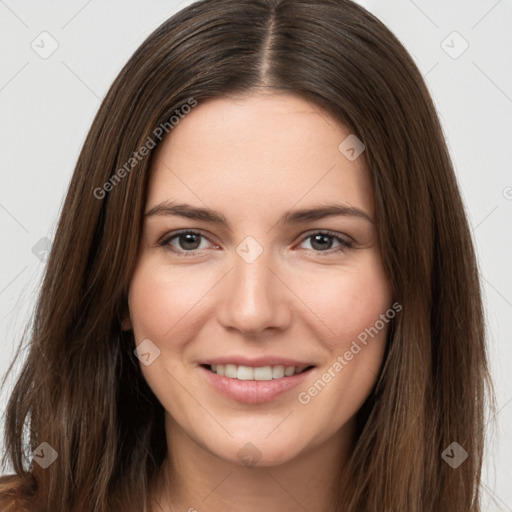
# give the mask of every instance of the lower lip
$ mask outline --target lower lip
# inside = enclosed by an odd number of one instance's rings
[[[252,404],[264,403],[272,400],[289,391],[304,382],[314,368],[306,370],[299,374],[288,377],[266,381],[231,379],[217,374],[202,366],[198,366],[199,369],[214,388],[228,397],[241,403]]]

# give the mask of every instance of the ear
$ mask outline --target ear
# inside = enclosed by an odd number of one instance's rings
[[[132,326],[130,317],[130,313],[129,309],[128,302],[125,295],[125,297],[123,301],[122,312],[120,316],[122,317],[121,323],[121,327],[123,331],[128,331],[132,329]]]
[[[129,315],[126,315],[123,319],[121,323],[121,326],[123,331],[128,331],[132,329],[132,326],[131,321]]]

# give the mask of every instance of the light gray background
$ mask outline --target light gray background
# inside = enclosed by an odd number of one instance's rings
[[[45,236],[51,242],[64,195],[81,147],[101,100],[120,69],[140,44],[160,23],[190,2],[147,0],[31,1],[0,0],[0,220],[1,224],[0,323],[1,342],[0,375],[5,373],[34,302],[44,267]],[[512,373],[509,369],[512,359],[512,274],[510,267],[512,260],[512,122],[512,0],[359,0],[363,5],[383,21],[399,38],[410,52],[425,77],[438,109],[451,152],[472,227],[481,269],[487,313],[491,360],[498,401],[497,429],[489,432],[491,444],[484,475],[484,487],[490,501],[486,510],[512,510]],[[53,54],[44,60],[31,46],[50,48],[51,40],[40,33],[47,31],[59,46]],[[0,414],[4,409],[13,382],[12,377],[0,395]]]

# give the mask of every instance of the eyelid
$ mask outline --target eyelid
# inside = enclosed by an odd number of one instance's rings
[[[345,234],[330,230],[326,229],[320,229],[313,229],[302,234],[301,237],[302,240],[307,238],[315,234],[324,234],[337,239],[341,240],[347,244],[351,244],[355,242],[353,238]]]
[[[329,255],[334,253],[341,252],[352,247],[353,239],[347,235],[343,235],[339,233],[324,229],[314,229],[302,234],[299,243],[302,243],[314,235],[325,235],[334,239],[340,243],[340,247],[323,251],[316,251],[312,249],[305,249],[306,251],[321,255]],[[158,241],[158,245],[162,246],[175,254],[182,256],[193,256],[202,251],[201,249],[196,249],[191,251],[175,250],[168,245],[170,241],[178,237],[183,234],[194,234],[206,239],[211,243],[215,245],[203,231],[199,229],[194,229],[183,229],[171,232],[166,234]]]
[[[198,235],[203,238],[209,241],[213,245],[218,245],[211,241],[209,236],[206,235],[202,230],[194,228],[195,229],[183,229],[175,231],[170,232],[166,234],[158,241],[158,245],[162,246],[165,248],[167,248],[176,254],[184,254],[195,255],[195,253],[202,250],[197,249],[192,251],[178,251],[171,249],[169,245],[168,245],[170,241],[184,234],[193,234]]]
[[[315,229],[307,232],[301,235],[301,243],[310,238],[314,235],[325,235],[336,240],[340,243],[340,246],[336,248],[332,248],[324,251],[316,251],[312,249],[305,249],[306,251],[323,256],[323,255],[327,256],[338,253],[343,252],[348,249],[352,248],[354,241],[352,238],[347,235],[343,235],[337,232],[325,229]]]

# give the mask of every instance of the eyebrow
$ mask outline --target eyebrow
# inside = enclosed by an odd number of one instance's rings
[[[289,210],[285,212],[277,223],[282,225],[291,224],[296,224],[318,220],[328,217],[335,216],[349,216],[363,219],[373,224],[373,219],[363,210],[356,207],[333,203],[303,209]],[[145,218],[156,216],[177,216],[195,220],[204,221],[224,226],[230,229],[229,223],[225,216],[209,208],[195,207],[185,203],[176,204],[172,202],[163,202],[153,207],[145,214]]]

